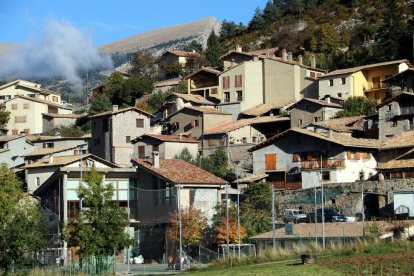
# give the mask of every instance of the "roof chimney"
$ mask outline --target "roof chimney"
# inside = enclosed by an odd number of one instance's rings
[[[287,61],[287,53],[286,49],[283,49],[282,52],[282,59],[283,61]]]
[[[300,65],[303,65],[303,56],[301,55],[298,56],[298,61]]]
[[[328,103],[331,103],[331,99],[330,95],[326,95],[325,97],[325,101]]]
[[[118,105],[113,105],[112,108],[113,113],[114,112],[118,111]]]
[[[292,52],[289,52],[288,55],[288,60],[289,62],[293,62],[293,56]]]
[[[236,45],[235,50],[237,52],[242,52],[242,46],[240,45]]]
[[[153,151],[152,154],[152,166],[155,168],[160,168],[159,152]]]
[[[48,163],[51,164],[54,162],[54,158],[53,155],[50,155],[48,159]]]
[[[332,129],[329,128],[328,131],[328,138],[332,138]]]
[[[316,56],[312,55],[311,60],[311,66],[312,68],[316,68]]]

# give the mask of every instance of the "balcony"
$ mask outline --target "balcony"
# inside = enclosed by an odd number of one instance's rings
[[[400,115],[409,115],[414,114],[414,106],[409,106],[411,107],[401,107],[400,110]]]
[[[345,160],[343,159],[323,159],[322,162],[322,169],[333,169],[344,168],[345,166]],[[314,170],[321,169],[321,160],[307,160],[305,161],[301,161],[301,169],[304,170]]]

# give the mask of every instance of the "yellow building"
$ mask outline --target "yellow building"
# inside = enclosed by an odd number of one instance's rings
[[[373,99],[380,103],[387,95],[387,85],[382,81],[391,76],[404,71],[411,67],[409,61],[404,59],[373,64],[350,68],[335,70],[324,75],[319,78],[319,99],[327,95],[346,99],[350,97],[364,96],[370,99]]]

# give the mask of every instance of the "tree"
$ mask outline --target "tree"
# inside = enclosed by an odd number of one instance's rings
[[[197,161],[195,159],[190,152],[186,146],[180,153],[175,155],[174,158],[175,159],[185,160],[186,161],[193,164]]]
[[[265,7],[263,11],[263,16],[262,16],[265,23],[266,24],[270,24],[276,21],[281,12],[278,6],[273,3],[273,1],[269,0]]]
[[[337,114],[338,117],[342,117],[363,116],[368,116],[376,114],[376,103],[374,100],[368,99],[362,96],[358,97],[352,97],[348,99],[345,101],[344,110],[339,111]]]
[[[271,207],[272,201],[271,189],[267,183],[250,183],[247,189],[243,195],[243,201],[241,205],[242,222],[246,229],[246,233],[248,236],[252,236],[266,232],[271,230],[270,229]]]
[[[258,7],[257,7],[252,18],[249,23],[248,28],[249,32],[250,31],[262,30],[265,27],[266,23],[264,18],[263,17],[263,11]]]
[[[154,80],[156,75],[157,69],[155,65],[155,61],[151,53],[147,51],[138,51],[134,53],[131,63],[131,68],[129,72],[133,78],[134,76],[146,78],[152,79]]]
[[[203,158],[201,164],[202,164],[202,168],[210,172],[219,177],[223,178],[227,180],[234,180],[234,176],[231,171],[228,165],[228,159],[226,151],[222,147],[218,149],[213,153],[206,158]]]
[[[219,40],[213,29],[207,41],[206,58],[208,62],[209,62],[210,66],[217,67],[221,67],[222,63],[220,59],[220,45]]]
[[[112,107],[111,101],[110,100],[106,93],[100,93],[93,97],[89,111],[89,116],[90,114],[92,116],[106,111],[110,111]]]
[[[247,28],[242,24],[244,23],[240,23],[238,26],[235,22],[231,21],[224,20],[222,23],[221,29],[220,32],[220,41],[225,41],[223,40],[233,38],[243,33],[243,31]]]
[[[10,112],[6,111],[4,105],[0,105],[0,129],[3,128],[5,128],[10,118]]]
[[[184,75],[184,67],[178,61],[169,64],[164,67],[164,71],[165,71],[168,78],[176,78]]]
[[[212,227],[214,228],[216,241],[217,244],[222,244],[227,243],[227,226],[226,209],[225,205],[218,205],[216,208],[216,213],[213,217],[213,223]],[[238,228],[237,213],[237,209],[234,205],[229,207],[229,243],[238,243]],[[245,228],[241,223],[240,228],[240,238],[241,240],[246,237],[245,232]]]
[[[114,249],[119,251],[125,247],[131,245],[132,241],[124,230],[128,223],[128,216],[125,208],[120,207],[118,202],[111,201],[114,193],[112,184],[103,184],[101,175],[93,169],[89,172],[85,173],[84,178],[85,184],[81,184],[77,192],[79,199],[83,202],[83,206],[88,207],[81,210],[78,218],[69,221],[66,226],[65,233],[65,238],[69,246],[76,248],[78,254],[83,257],[92,256],[104,256],[113,255]]]
[[[203,51],[203,47],[200,43],[195,40],[193,40],[186,46],[185,46],[183,50],[186,51],[190,52],[194,50],[195,51],[199,53]]]
[[[195,72],[202,68],[203,66],[207,66],[208,64],[208,62],[204,54],[193,54],[189,56],[188,56],[186,61],[185,70],[185,74],[187,74],[187,75]]]
[[[23,266],[32,260],[32,253],[37,251],[45,246],[45,235],[47,232],[47,225],[44,217],[40,210],[38,201],[28,194],[23,192],[23,183],[15,177],[12,171],[8,169],[4,163],[0,167],[0,258],[0,271],[7,273],[13,267],[18,268]]]
[[[82,129],[81,127],[75,125],[71,125],[65,126],[67,125],[62,125],[62,126],[49,130],[43,133],[45,135],[55,136],[58,132],[60,135],[60,136],[67,137],[81,137],[85,135],[86,134]]]

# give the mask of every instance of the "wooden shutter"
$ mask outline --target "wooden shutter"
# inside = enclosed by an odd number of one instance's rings
[[[138,146],[138,158],[145,158],[145,146]]]
[[[347,159],[350,160],[351,160],[351,151],[348,150],[347,153]]]
[[[265,154],[265,169],[268,170],[276,170],[276,154]]]
[[[358,151],[356,151],[355,155],[355,159],[358,160],[360,160],[360,152]]]
[[[369,156],[368,152],[363,152],[363,159],[367,160],[368,158],[369,160]]]
[[[298,162],[299,160],[299,154],[298,153],[294,153],[293,156],[293,162]]]

